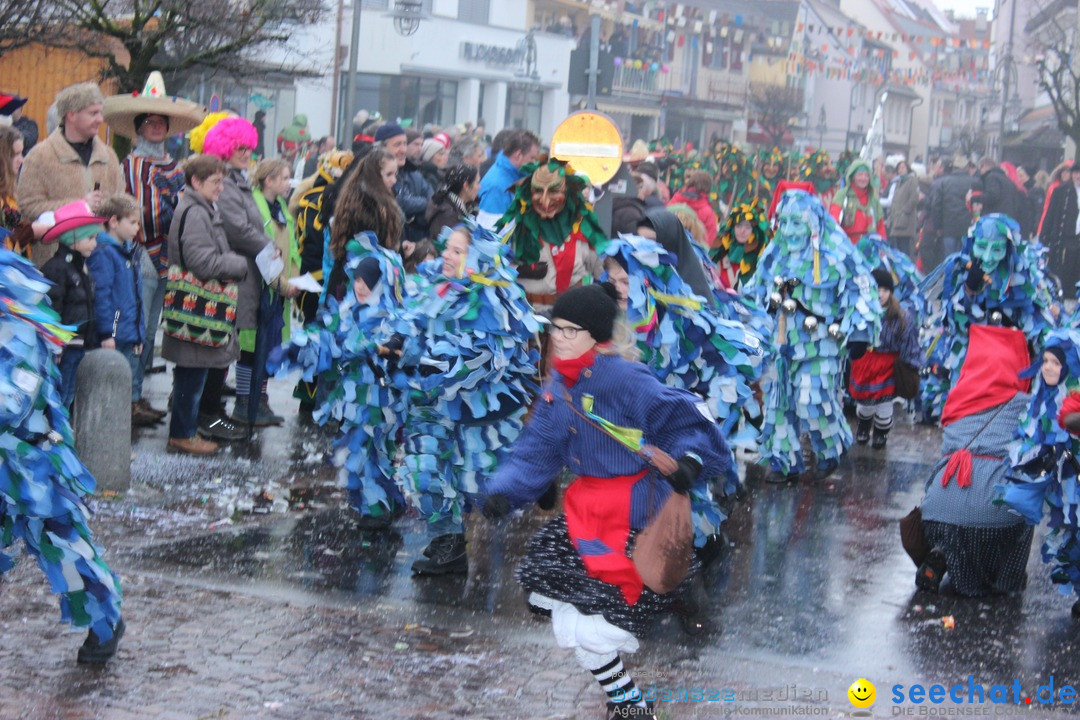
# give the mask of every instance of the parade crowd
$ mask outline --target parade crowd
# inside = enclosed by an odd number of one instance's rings
[[[0,414],[0,536],[5,547],[21,539],[61,596],[63,621],[91,629],[78,661],[105,663],[123,635],[120,584],[91,539],[85,501],[95,482],[75,454],[70,425],[81,359],[99,347],[120,353],[130,365],[132,425],[168,424],[167,452],[204,457],[251,438],[247,428],[283,424],[283,408],[271,408],[266,384],[300,376],[293,391],[303,420],[334,427],[333,456],[359,528],[386,532],[406,514],[423,520],[429,543],[411,566],[417,576],[468,573],[467,525],[481,514],[494,523],[518,511],[562,509],[530,541],[516,573],[531,612],[550,620],[555,637],[601,685],[612,717],[653,716],[621,661],[656,616],[674,611],[688,634],[708,629],[697,571],[720,554],[723,522],[740,486],[739,462],[761,464],[770,483],[812,482],[835,473],[854,444],[883,458],[898,407],[944,429],[941,452],[920,507],[900,523],[919,589],[975,596],[1023,591],[1034,526],[1050,518],[1042,556],[1062,594],[1080,593],[1077,436],[1080,431],[1080,334],[1065,297],[1080,278],[1080,177],[1065,163],[1051,174],[958,154],[926,164],[896,154],[878,158],[768,149],[752,154],[719,139],[707,149],[638,140],[625,157],[632,183],[626,195],[593,184],[526,130],[503,130],[488,141],[483,125],[419,129],[366,112],[357,114],[350,148],[312,137],[301,114],[273,141],[279,157],[267,157],[264,123],[169,96],[156,73],[142,93],[105,97],[92,82],[65,87],[54,100],[56,126],[39,137],[19,113],[25,98],[1,93],[0,198]],[[173,366],[169,408],[154,408],[142,394],[160,332],[160,356]],[[102,122],[132,143],[123,161],[98,135]],[[182,162],[166,149],[187,138]],[[606,192],[611,221],[594,211]]]

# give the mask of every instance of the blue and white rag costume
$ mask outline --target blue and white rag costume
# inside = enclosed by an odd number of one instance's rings
[[[529,345],[540,326],[507,259],[507,249],[492,233],[470,222],[460,227],[472,236],[461,277],[444,277],[441,258],[419,265],[418,292],[395,325],[395,332],[405,339],[395,381],[402,385],[405,458],[397,470],[397,483],[428,524],[429,537],[464,533],[463,518],[478,495],[486,495],[485,484],[510,445],[518,438],[530,400],[534,394],[539,353]]]
[[[778,206],[779,231],[760,257],[756,272],[745,287],[745,292],[777,315],[779,347],[774,371],[765,377],[765,418],[761,442],[762,462],[767,462],[773,470],[790,476],[805,470],[800,443],[801,433],[808,433],[820,470],[831,470],[852,442],[852,434],[844,416],[840,395],[847,342],[873,343],[879,334],[882,311],[871,272],[864,258],[816,197],[798,189],[784,193]],[[809,229],[791,234],[790,222]]]
[[[45,296],[50,285],[31,263],[12,252],[0,249],[0,426],[0,547],[5,549],[21,538],[26,552],[33,556],[47,577],[53,592],[60,594],[61,620],[76,627],[90,627],[101,643],[108,643],[119,620],[122,595],[119,580],[105,563],[87,525],[88,509],[83,499],[95,489],[95,480],[75,453],[68,415],[58,392],[60,376],[54,357],[73,334],[71,329],[60,325]],[[0,552],[0,575],[14,567],[13,557]]]
[[[1009,448],[1010,469],[1007,475],[1008,482],[997,487],[999,497],[994,500],[1023,517],[1029,526],[1039,525],[1046,511],[1049,516],[1049,528],[1042,546],[1042,562],[1051,565],[1050,576],[1062,595],[1080,594],[1080,468],[1076,459],[1080,449],[1080,440],[1061,426],[1058,418],[1066,396],[1080,390],[1080,332],[1072,328],[1051,331],[1043,349],[1065,357],[1057,385],[1047,385],[1040,371],[1043,361],[1042,354],[1021,377],[1035,377],[1030,402],[1020,418],[1014,441]]]
[[[1004,325],[1022,330],[1030,347],[1041,347],[1046,333],[1054,327],[1045,275],[1037,265],[1030,264],[1029,254],[1021,251],[1023,244],[1017,222],[1006,215],[994,213],[982,217],[969,228],[960,252],[950,256],[944,261],[940,301],[927,323],[931,331],[924,337],[925,367],[929,371],[921,385],[922,411],[927,418],[939,418],[950,390],[956,381],[967,352],[971,324]],[[978,239],[1005,239],[1006,255],[988,274],[978,293],[970,294],[965,285],[973,257],[973,249]]]
[[[762,340],[740,322],[721,318],[710,299],[695,295],[676,273],[677,259],[657,242],[639,236],[622,235],[608,245],[605,253],[626,270],[629,278],[626,319],[634,333],[642,360],[662,383],[692,392],[707,406],[709,417],[716,419],[726,438],[731,435],[744,407],[749,406],[755,414],[760,412],[750,387],[761,375],[765,359]],[[695,546],[703,546],[709,536],[717,532],[726,517],[716,504],[709,486],[709,476],[702,473],[690,491],[695,529]],[[731,448],[724,482],[727,491],[733,493],[738,485]]]
[[[331,419],[341,422],[341,434],[334,442],[335,460],[352,507],[363,516],[378,517],[402,511],[405,501],[395,482],[393,465],[397,433],[401,426],[399,391],[387,380],[393,369],[390,359],[378,351],[388,341],[394,320],[403,310],[404,273],[399,254],[381,247],[375,234],[365,230],[346,244],[345,273],[348,280],[345,296],[339,304],[332,296],[307,328],[294,327],[290,343],[274,354],[268,367],[279,376],[294,368],[303,368],[302,380],[311,384],[319,377],[319,404],[312,416],[321,424]],[[358,302],[352,288],[358,267],[367,257],[377,260],[381,277],[365,302]]]

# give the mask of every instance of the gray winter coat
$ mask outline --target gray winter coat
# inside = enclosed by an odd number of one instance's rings
[[[196,275],[199,279],[224,281],[243,280],[247,274],[247,260],[230,250],[221,216],[215,208],[189,187],[185,191],[177,207],[168,237],[168,257]],[[225,368],[239,358],[239,346],[235,332],[227,345],[216,348],[181,340],[165,335],[162,347],[162,357],[182,367],[204,368]],[[179,237],[180,224],[186,213],[183,239]]]
[[[919,198],[919,184],[914,174],[909,173],[896,179],[897,185],[886,223],[886,230],[888,237],[903,237],[910,238],[915,236],[917,224],[917,209]]]
[[[253,198],[250,184],[240,170],[230,167],[217,206],[222,218],[229,245],[233,251],[247,258],[248,266],[246,278],[240,285],[237,312],[237,329],[256,329],[262,279],[254,259],[270,241],[264,228],[263,219]]]

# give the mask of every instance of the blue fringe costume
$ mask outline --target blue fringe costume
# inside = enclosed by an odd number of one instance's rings
[[[486,494],[484,486],[508,448],[521,433],[525,413],[536,386],[531,379],[536,375],[539,355],[528,343],[540,328],[505,253],[509,249],[488,231],[470,222],[464,227],[472,237],[462,277],[445,278],[441,258],[419,265],[418,292],[395,324],[395,332],[405,338],[396,381],[404,389],[403,404],[405,459],[397,469],[397,482],[428,525],[429,536],[464,533],[463,518],[478,495]]]
[[[890,245],[878,233],[868,233],[861,238],[857,246],[864,256],[871,271],[883,267],[891,273],[895,286],[894,292],[899,302],[911,310],[917,324],[927,317],[928,309],[926,298],[921,288],[923,277],[913,262],[905,253]]]
[[[697,297],[676,273],[676,259],[657,242],[639,236],[623,235],[608,245],[604,255],[614,258],[629,274],[626,319],[635,334],[642,361],[662,383],[694,393],[707,405],[709,413],[720,425],[725,437],[730,436],[744,406],[750,406],[753,412],[760,413],[749,384],[760,378],[765,358],[762,341],[739,322],[724,319],[717,313],[709,299]],[[726,518],[714,500],[707,475],[701,474],[690,493],[694,515],[695,545],[701,547]],[[726,491],[734,493],[738,482],[732,452],[728,449],[728,469],[723,479]]]
[[[399,255],[381,247],[374,233],[362,232],[346,245],[345,270],[348,282],[345,298],[340,302],[329,296],[314,322],[304,328],[294,328],[290,342],[275,353],[268,365],[271,372],[281,375],[296,367],[303,368],[302,381],[312,383],[319,377],[319,405],[312,416],[321,424],[331,419],[341,422],[342,433],[334,442],[335,459],[351,505],[361,516],[380,517],[404,509],[404,499],[394,480],[393,462],[397,432],[401,426],[399,393],[386,380],[393,370],[387,358],[379,355],[378,348],[388,341],[393,320],[402,311],[404,273]],[[357,268],[366,257],[374,257],[379,263],[381,278],[368,302],[359,303],[351,288]]]
[[[1056,386],[1048,386],[1041,377],[1042,354],[1022,376],[1035,378],[1030,404],[1021,416],[1015,439],[1009,449],[1010,468],[1006,483],[997,487],[999,495],[993,502],[1006,505],[1033,526],[1041,522],[1045,507],[1049,514],[1049,529],[1042,547],[1042,561],[1051,566],[1050,576],[1062,595],[1074,593],[1080,598],[1080,490],[1076,457],[1080,449],[1080,441],[1058,423],[1062,403],[1069,394],[1080,389],[1080,332],[1073,330],[1054,330],[1049,334],[1044,350],[1057,346],[1065,355],[1061,378]]]
[[[1023,244],[1017,222],[1004,214],[992,213],[973,223],[964,239],[961,252],[951,256],[943,263],[940,305],[934,310],[927,323],[931,330],[923,339],[928,373],[921,383],[921,404],[924,415],[928,418],[939,418],[948,394],[957,379],[967,351],[969,324],[1003,324],[1018,328],[1024,333],[1030,346],[1041,347],[1045,334],[1056,325],[1050,310],[1046,276],[1038,266],[1030,265],[1028,252],[1021,252]],[[1007,240],[1006,258],[1001,261],[978,294],[973,296],[967,294],[965,283],[976,237],[1001,237]],[[928,287],[935,277],[928,276],[924,287]]]
[[[73,333],[61,324],[45,298],[49,284],[32,264],[8,250],[0,250],[0,425],[0,548],[7,548],[21,538],[26,552],[33,556],[48,579],[53,592],[60,594],[61,621],[77,627],[90,627],[102,643],[110,642],[119,619],[122,595],[119,581],[101,557],[102,550],[93,543],[84,497],[93,492],[96,482],[76,455],[67,413],[57,392],[60,376],[54,357]],[[12,556],[0,552],[0,575],[15,566]]]
[[[762,439],[762,462],[767,462],[773,470],[788,475],[805,471],[799,436],[808,432],[820,469],[831,470],[853,441],[839,398],[845,354],[844,340],[872,343],[878,335],[882,311],[871,272],[864,259],[817,198],[801,190],[786,191],[778,207],[777,216],[798,215],[810,227],[810,237],[802,247],[793,247],[781,228],[760,257],[757,270],[744,289],[761,306],[783,314],[778,320],[780,345],[775,368],[765,379],[766,408]],[[790,283],[787,309],[777,302],[777,280]],[[827,329],[835,323],[833,335]]]

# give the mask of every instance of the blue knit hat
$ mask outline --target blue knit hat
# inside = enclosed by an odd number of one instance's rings
[[[388,122],[379,127],[375,132],[374,139],[376,143],[382,143],[396,136],[402,136],[406,134],[404,129],[396,123],[392,122]]]

